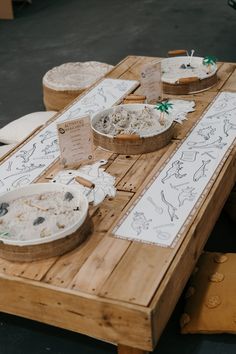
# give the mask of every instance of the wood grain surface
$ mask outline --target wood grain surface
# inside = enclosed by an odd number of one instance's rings
[[[207,91],[192,95],[182,96],[174,96],[166,95],[166,97],[187,99],[196,101],[196,110],[188,115],[188,120],[182,125],[175,125],[173,138],[169,145],[155,152],[139,155],[119,155],[96,148],[96,159],[107,158],[109,163],[105,166],[107,171],[116,177],[117,196],[113,199],[108,197],[100,206],[89,208],[93,224],[93,232],[87,240],[78,247],[65,255],[31,263],[17,263],[0,259],[0,311],[10,313],[50,324],[118,344],[118,354],[143,354],[154,349],[193,268],[236,180],[235,163],[236,153],[235,149],[230,153],[198,211],[192,223],[173,249],[113,238],[108,232],[123,211],[136,197],[143,185],[164,164],[178,144],[186,135],[218,93],[225,90],[236,91],[236,63],[220,63],[217,84]],[[108,77],[139,80],[142,66],[158,58],[128,56],[109,73]],[[60,168],[58,161],[37,181],[48,182],[47,178]],[[139,87],[134,93],[142,94]]]

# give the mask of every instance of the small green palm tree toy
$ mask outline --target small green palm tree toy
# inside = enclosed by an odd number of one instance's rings
[[[205,56],[203,59],[203,63],[202,61],[203,65],[205,65],[206,66],[209,72],[211,72],[212,68],[212,66],[216,64],[217,60],[218,59],[214,56]]]
[[[160,120],[159,120],[161,125],[164,125],[164,117],[165,113],[168,114],[169,114],[169,109],[172,109],[173,108],[173,104],[171,102],[170,104],[168,100],[155,104],[157,105],[154,108],[160,111]]]

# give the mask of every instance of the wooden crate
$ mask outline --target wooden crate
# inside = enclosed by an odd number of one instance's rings
[[[140,187],[153,170],[161,167],[170,156],[179,140],[184,137],[220,90],[236,91],[236,64],[221,63],[218,70],[219,82],[207,92],[186,96],[196,101],[196,111],[188,115],[189,121],[175,129],[175,137],[169,145],[157,151],[141,155],[120,155],[96,149],[96,158],[108,158],[106,170],[117,178],[116,185],[118,191],[114,199],[108,198],[100,205],[91,209],[90,213],[94,226],[93,234],[81,245],[65,255],[31,263],[14,263],[0,258],[0,311],[13,314],[74,331],[117,344],[119,354],[143,354],[154,349],[211,231],[235,182],[236,176],[236,150],[232,151],[226,160],[218,176],[191,225],[186,230],[184,235],[173,248],[162,248],[157,246],[113,238],[107,233],[112,224],[140,189]],[[114,68],[108,77],[127,79],[138,79],[141,67],[154,58],[129,56]],[[45,177],[58,169],[56,164],[38,180],[46,181]],[[139,94],[140,88],[135,91]]]

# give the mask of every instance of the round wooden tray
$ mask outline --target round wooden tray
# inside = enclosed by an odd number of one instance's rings
[[[130,135],[122,134],[115,136],[107,135],[100,132],[94,128],[94,124],[100,119],[100,117],[110,113],[117,108],[117,106],[107,109],[100,112],[93,117],[91,122],[92,126],[93,134],[94,144],[108,150],[121,154],[139,154],[151,152],[155,151],[165,146],[169,143],[173,136],[173,129],[174,125],[173,121],[169,120],[168,126],[159,133],[155,135],[143,137],[135,134]],[[133,111],[138,110],[142,110],[146,106],[154,107],[155,106],[144,104],[127,104],[123,105],[118,106],[126,108],[125,109]]]
[[[162,60],[162,69],[164,72],[166,65],[173,68],[173,72],[175,66],[178,72],[176,73],[176,77],[168,78],[168,74],[163,74],[162,76],[163,92],[167,94],[182,95],[187,94],[191,94],[199,92],[204,91],[212,87],[216,84],[218,80],[217,75],[217,67],[216,63],[207,73],[207,68],[203,66],[202,62],[203,58],[199,57],[193,57],[192,62],[193,69],[190,68],[178,70],[182,64],[187,66],[189,60],[187,56],[181,56],[177,57],[173,57]],[[196,71],[200,67],[200,74]]]
[[[91,220],[88,216],[88,204],[87,200],[84,196],[80,196],[83,198],[82,205],[83,210],[80,220],[62,231],[49,237],[46,237],[42,239],[31,239],[24,241],[19,240],[1,239],[0,242],[0,257],[11,261],[20,262],[29,262],[52,257],[61,255],[73,249],[83,242],[90,232],[92,225]],[[18,190],[9,192],[1,196],[1,202],[8,202],[22,196],[36,194],[48,191],[73,191],[75,194],[75,187],[71,187],[58,184],[45,184],[34,184],[20,188]]]

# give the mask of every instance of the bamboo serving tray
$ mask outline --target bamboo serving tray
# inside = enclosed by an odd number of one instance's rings
[[[74,190],[68,186],[57,184],[42,184],[32,184],[21,188],[15,191],[9,192],[1,196],[1,202],[9,202],[18,198],[32,195],[50,192],[61,191],[65,192],[68,191],[76,193],[75,198],[79,195],[81,208],[82,208],[80,216],[74,224],[68,226],[64,229],[58,231],[57,233],[45,238],[35,238],[31,237],[23,241],[21,240],[1,237],[0,242],[0,257],[15,262],[28,262],[40,260],[61,255],[70,251],[83,242],[87,236],[91,227],[91,222],[87,214],[88,212],[88,204],[87,200],[84,196],[80,196],[76,190]]]
[[[215,65],[211,72],[210,72],[204,76],[198,77],[194,72],[194,68],[193,70],[189,69],[182,69],[184,74],[187,74],[188,76],[185,75],[177,77],[175,82],[168,82],[163,76],[162,80],[163,88],[163,92],[166,94],[179,95],[192,94],[204,91],[209,89],[216,84],[218,80],[217,73],[217,66]],[[188,57],[184,56],[178,57],[171,57],[163,60],[162,62],[163,64],[167,63],[171,66],[173,61],[173,65],[177,65],[179,67],[186,64],[187,68],[187,63]],[[201,62],[203,58],[195,57],[194,56],[195,62],[194,66],[197,67]]]
[[[160,132],[154,135],[146,136],[141,136],[137,134],[120,134],[115,136],[109,135],[104,134],[95,129],[94,125],[100,118],[100,117],[110,113],[118,107],[114,107],[98,113],[92,119],[92,125],[94,144],[103,148],[110,151],[121,154],[128,154],[133,155],[151,152],[156,151],[167,145],[173,137],[174,129],[174,125],[173,121],[168,121],[168,125]],[[150,105],[144,104],[127,104],[118,106],[131,111],[137,110],[141,110],[145,107],[155,107]]]

